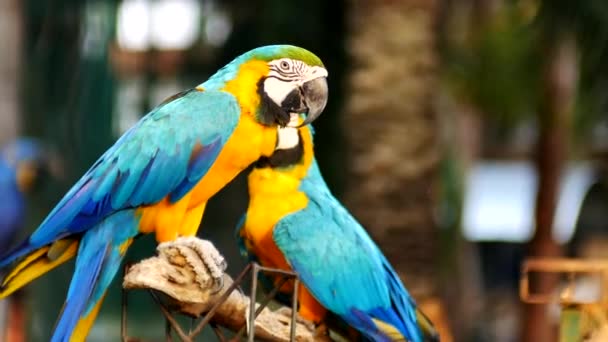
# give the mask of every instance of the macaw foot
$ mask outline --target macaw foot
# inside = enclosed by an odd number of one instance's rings
[[[187,253],[183,253],[183,255],[191,266],[195,268],[194,270],[196,274],[201,274],[206,273],[210,275],[213,281],[213,292],[216,293],[220,291],[223,287],[223,276],[227,267],[227,263],[224,258],[210,241],[201,239],[194,237],[180,237],[173,241],[161,243],[157,248],[165,248],[170,246],[175,247],[185,247],[192,251],[197,255],[189,257],[194,259],[190,261]],[[197,271],[196,268],[202,266],[206,268],[206,272]],[[206,282],[201,279],[201,283]],[[196,258],[201,261],[194,260]]]

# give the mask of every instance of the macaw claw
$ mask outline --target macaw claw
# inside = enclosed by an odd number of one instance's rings
[[[211,242],[207,240],[203,240],[196,237],[181,237],[173,241],[160,244],[157,249],[163,249],[169,247],[176,247],[180,250],[182,255],[194,270],[194,272],[197,276],[197,281],[201,287],[210,288],[209,280],[212,282],[211,287],[214,294],[222,290],[224,285],[224,274],[227,267],[227,263],[225,259]],[[202,279],[200,275],[206,275],[210,278]],[[205,270],[197,269],[204,266]]]

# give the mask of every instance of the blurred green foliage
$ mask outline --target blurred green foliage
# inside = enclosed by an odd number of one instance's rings
[[[575,1],[561,0],[543,1],[539,13],[539,23],[549,35],[554,35],[563,30],[571,31],[576,37],[579,50],[579,85],[574,126],[577,136],[581,137],[600,119],[605,118],[608,110],[608,94],[606,90],[608,86],[608,2],[601,0]]]
[[[446,76],[448,84],[452,85],[458,97],[469,101],[478,106],[484,114],[490,115],[499,122],[498,127],[510,127],[533,114],[537,108],[540,67],[539,52],[536,48],[538,33],[534,31],[528,18],[514,7],[494,15],[487,24],[476,22],[464,46],[455,47],[446,51]]]
[[[537,114],[542,88],[542,69],[546,64],[546,50],[551,43],[569,33],[575,37],[579,55],[579,79],[573,129],[580,138],[600,119],[605,117],[608,109],[608,96],[605,90],[608,84],[608,2],[601,0],[579,1],[558,0],[554,1],[513,0],[504,2],[504,6],[494,13],[482,13],[466,22],[466,38],[461,41],[451,41],[448,37],[444,46],[445,68],[445,78],[458,98],[465,99],[479,108],[483,114],[496,121],[498,127],[507,130]]]

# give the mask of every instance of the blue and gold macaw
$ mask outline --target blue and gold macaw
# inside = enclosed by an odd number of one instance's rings
[[[429,320],[420,312],[387,259],[362,227],[331,193],[323,179],[313,155],[312,131],[309,125],[301,128],[281,128],[276,152],[270,157],[261,158],[248,177],[250,200],[246,214],[237,230],[242,251],[252,259],[268,267],[293,270],[299,274],[303,287],[298,290],[299,313],[302,317],[320,324],[328,312],[338,316],[366,339],[376,341],[412,341],[438,340],[437,334]],[[280,289],[285,293],[293,292],[293,284],[288,284]]]
[[[21,258],[1,284],[0,299],[77,254],[76,265],[62,313],[56,325],[52,341],[82,341],[87,335],[108,286],[118,270],[120,262],[133,239],[139,234],[154,233],[158,242],[170,241],[182,236],[193,236],[197,232],[207,201],[239,173],[261,157],[271,155],[277,142],[277,128],[296,122],[310,123],[322,112],[327,100],[327,72],[319,58],[307,50],[290,45],[277,45],[257,48],[238,57],[197,87],[168,99],[145,116],[106,151],[62,199],[30,237],[0,258],[0,267],[5,267]]]

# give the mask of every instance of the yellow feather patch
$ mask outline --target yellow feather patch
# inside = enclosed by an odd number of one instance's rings
[[[66,239],[58,241],[53,245],[40,248],[29,255],[13,268],[3,281],[0,287],[0,299],[4,298],[18,290],[40,276],[69,260],[75,256],[78,248],[78,241],[69,239]]]
[[[160,210],[156,211],[155,224],[156,240],[159,242],[163,242],[175,240],[178,236],[178,230],[181,225],[190,200],[190,194],[188,193],[178,201],[174,203],[169,203],[168,199],[163,200],[163,204],[160,206]]]
[[[255,115],[260,102],[260,98],[257,92],[258,84],[261,78],[269,74],[269,67],[266,62],[258,60],[252,60],[241,65],[236,77],[232,80],[228,81],[222,90],[230,93],[234,95],[239,103],[243,114]]]
[[[186,213],[183,219],[182,223],[179,227],[179,236],[195,236],[198,230],[206,206],[206,202],[196,207],[189,209]]]
[[[392,325],[377,319],[373,318],[372,317],[372,321],[375,323],[379,330],[389,337],[392,341],[402,341],[406,342],[407,340],[399,331],[398,329],[397,329]]]
[[[98,314],[106,295],[105,292],[99,301],[91,310],[85,317],[80,318],[70,338],[69,342],[83,342],[85,341]]]
[[[128,240],[122,243],[119,247],[119,252],[121,256],[124,256],[128,248],[129,248],[133,241],[133,239],[128,239]]]

